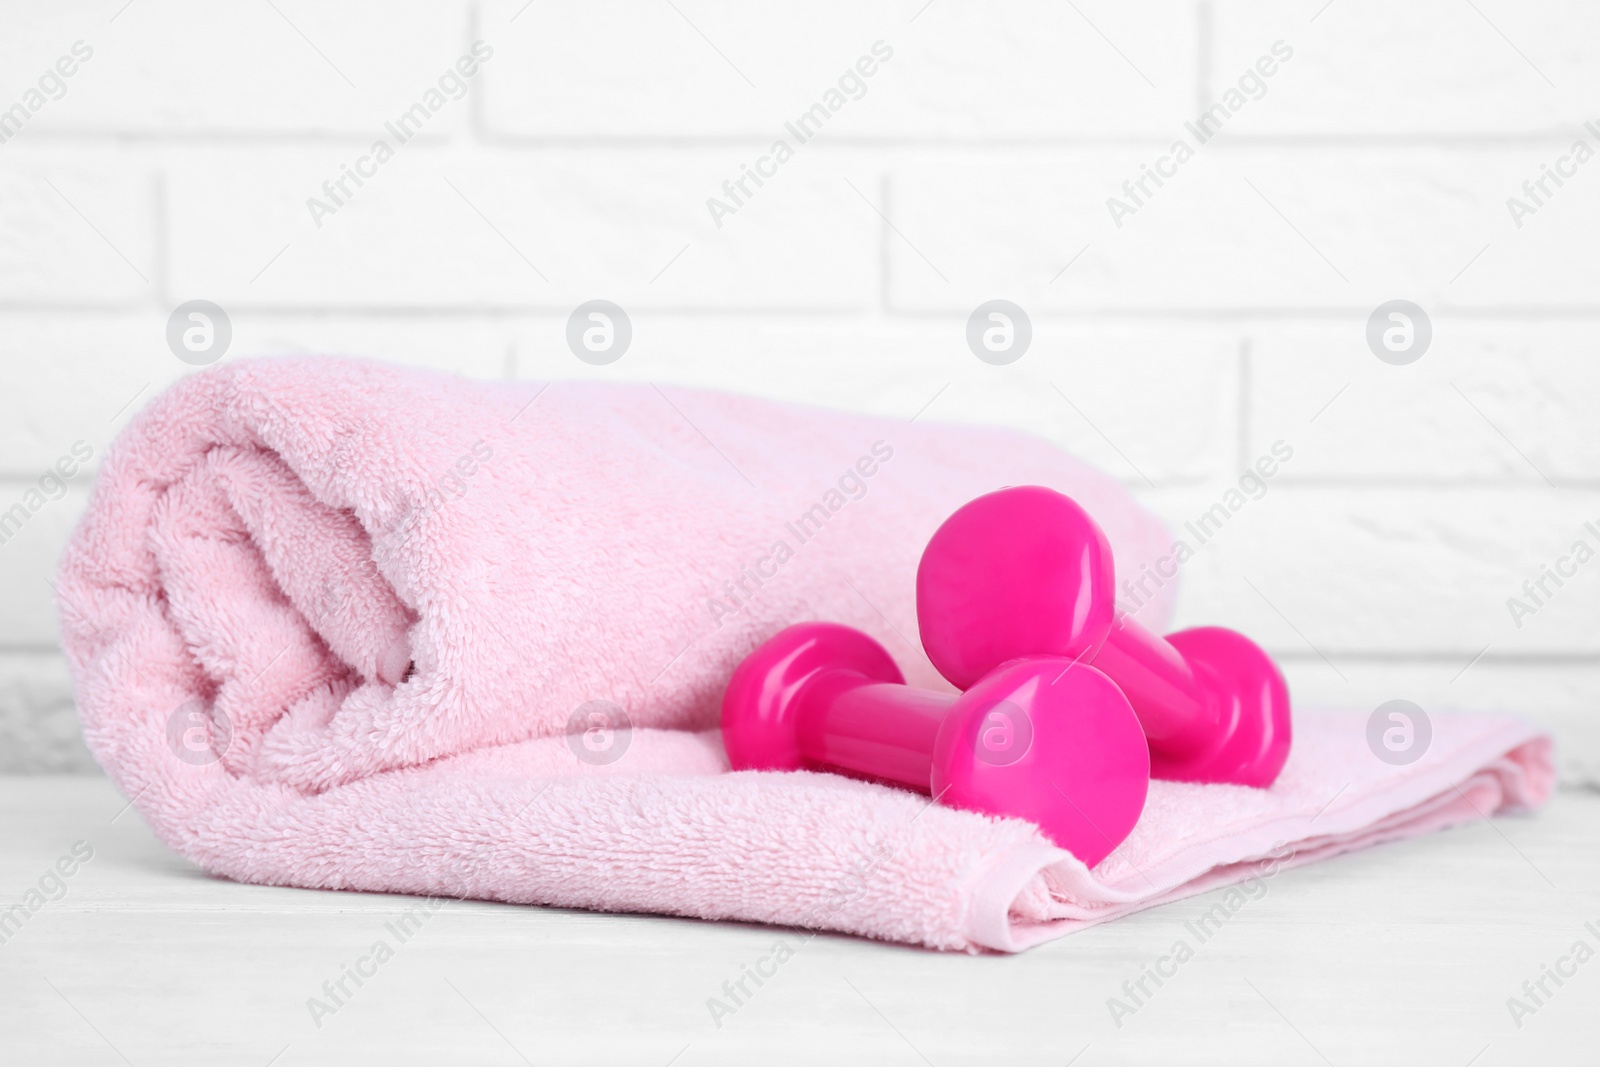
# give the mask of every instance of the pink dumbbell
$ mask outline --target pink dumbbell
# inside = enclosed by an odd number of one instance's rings
[[[1046,656],[1006,664],[956,696],[910,687],[885,649],[866,634],[835,623],[803,623],[780,631],[739,664],[725,692],[722,711],[722,733],[733,770],[831,770],[909,787],[953,807],[1028,820],[1088,866],[1095,866],[1128,835],[1141,813],[1148,788],[1149,758],[1144,736],[1125,697],[1103,674]]]
[[[1010,487],[975,499],[956,511],[933,535],[921,559],[917,579],[917,613],[924,647],[935,667],[958,688],[970,687],[998,665],[1021,656],[1059,656],[1098,668],[1122,689],[1142,724],[1149,742],[1153,778],[1226,783],[1265,787],[1273,782],[1287,759],[1291,738],[1289,694],[1280,672],[1262,649],[1237,632],[1212,626],[1185,630],[1161,638],[1129,619],[1116,617],[1113,555],[1105,535],[1089,515],[1071,499],[1046,487]]]

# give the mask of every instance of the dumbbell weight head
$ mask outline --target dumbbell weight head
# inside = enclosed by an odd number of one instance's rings
[[[1053,657],[1028,657],[1002,665],[965,692],[947,715],[935,744],[930,786],[932,794],[948,806],[1037,823],[1046,836],[1093,868],[1130,834],[1144,808],[1150,777],[1150,756],[1143,732],[1123,693],[1102,673],[1081,663]]]
[[[1291,744],[1290,702],[1286,684],[1276,665],[1258,645],[1233,630],[1217,627],[1198,627],[1167,634],[1165,640],[1177,650],[1208,692],[1217,694],[1222,706],[1218,730],[1204,747],[1183,756],[1151,748],[1152,776],[1175,781],[1221,782],[1265,788],[1273,783],[1285,765]]]
[[[802,696],[818,676],[830,671],[856,676],[866,683],[904,684],[903,674],[882,645],[852,628],[830,623],[804,623],[788,627],[763,643],[738,664],[724,694],[721,726],[724,744],[733,770],[765,770],[784,771],[813,769],[801,749]]]
[[[956,511],[936,530],[920,560],[916,582],[918,620],[924,648],[936,669],[957,688],[966,689],[1000,663],[1023,656],[1044,654],[1089,661],[1105,640],[1115,619],[1114,563],[1111,547],[1099,525],[1072,499],[1042,486],[1011,487],[976,499]]]

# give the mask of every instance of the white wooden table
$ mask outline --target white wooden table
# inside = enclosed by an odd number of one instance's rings
[[[1584,963],[1517,1027],[1506,1002],[1583,940],[1600,954],[1600,795],[1563,791],[1535,818],[1497,820],[1284,873],[1202,945],[1187,929],[1217,894],[1148,911],[1012,957],[955,955],[771,928],[461,902],[445,902],[402,945],[388,929],[415,898],[255,887],[214,880],[166,850],[106,780],[95,778],[0,778],[0,905],[21,902],[30,887],[59,892],[47,872],[81,840],[94,856],[63,881],[66,893],[5,930],[0,952],[0,1063],[137,1065],[570,1064],[981,1063],[1447,1064],[1600,1064],[1600,956]],[[797,952],[731,1016],[715,1024],[706,1003],[784,935]],[[1118,1027],[1106,1002],[1185,935],[1197,951]],[[399,947],[316,1021],[307,1001],[357,963],[380,937]]]

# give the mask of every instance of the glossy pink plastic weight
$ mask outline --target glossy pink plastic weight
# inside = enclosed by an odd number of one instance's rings
[[[1144,735],[1125,697],[1102,673],[1052,657],[1029,657],[991,671],[958,697],[910,687],[885,649],[864,633],[833,623],[805,623],[783,630],[746,658],[736,669],[724,696],[721,727],[733,769],[832,771],[905,786],[934,797],[947,806],[1035,822],[1048,837],[1092,868],[1133,830],[1148,791],[1149,757]]]
[[[958,510],[934,533],[922,557],[917,576],[917,614],[924,646],[935,667],[958,688],[969,688],[998,665],[1021,656],[1049,655],[1095,666],[1121,688],[1142,723],[1149,742],[1153,778],[1268,786],[1277,778],[1292,743],[1287,685],[1268,655],[1250,640],[1229,629],[1206,627],[1176,632],[1163,639],[1128,618],[1116,618],[1113,554],[1102,530],[1074,500],[1044,486],[1009,487],[975,499]]]

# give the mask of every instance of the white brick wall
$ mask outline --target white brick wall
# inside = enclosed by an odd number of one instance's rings
[[[1557,728],[1569,776],[1600,782],[1600,577],[1586,569],[1519,629],[1504,603],[1600,515],[1600,444],[1584,436],[1600,397],[1600,162],[1584,165],[1518,228],[1504,203],[1600,122],[1600,9],[1577,3],[1176,0],[1135,4],[894,0],[768,5],[699,0],[563,3],[107,2],[0,8],[0,109],[18,101],[80,39],[94,52],[0,149],[0,502],[7,506],[79,439],[100,453],[138,404],[191,370],[164,347],[166,315],[187,298],[216,300],[233,318],[235,355],[273,350],[360,353],[487,377],[596,375],[708,386],[910,417],[936,397],[923,418],[1008,422],[1040,434],[1115,473],[1176,526],[1212,504],[1245,464],[1282,439],[1295,458],[1183,571],[1182,622],[1238,625],[1280,654],[1301,701],[1366,708],[1399,696],[1429,707],[1511,708]],[[45,579],[84,500],[95,463],[0,551],[0,770],[85,769]],[[481,37],[496,50],[468,86],[319,228],[305,206]],[[719,227],[705,205],[880,40],[894,51],[826,126]],[[1242,108],[1119,227],[1106,205],[1281,40],[1292,50]],[[570,357],[561,338],[567,312],[594,296],[619,301],[634,319],[634,346],[617,365],[594,369]],[[976,303],[1000,296],[1023,305],[1036,328],[1029,354],[1005,368],[980,363],[965,347],[964,321]],[[1365,346],[1367,314],[1393,297],[1417,301],[1433,319],[1433,347],[1411,366],[1382,364]]]

